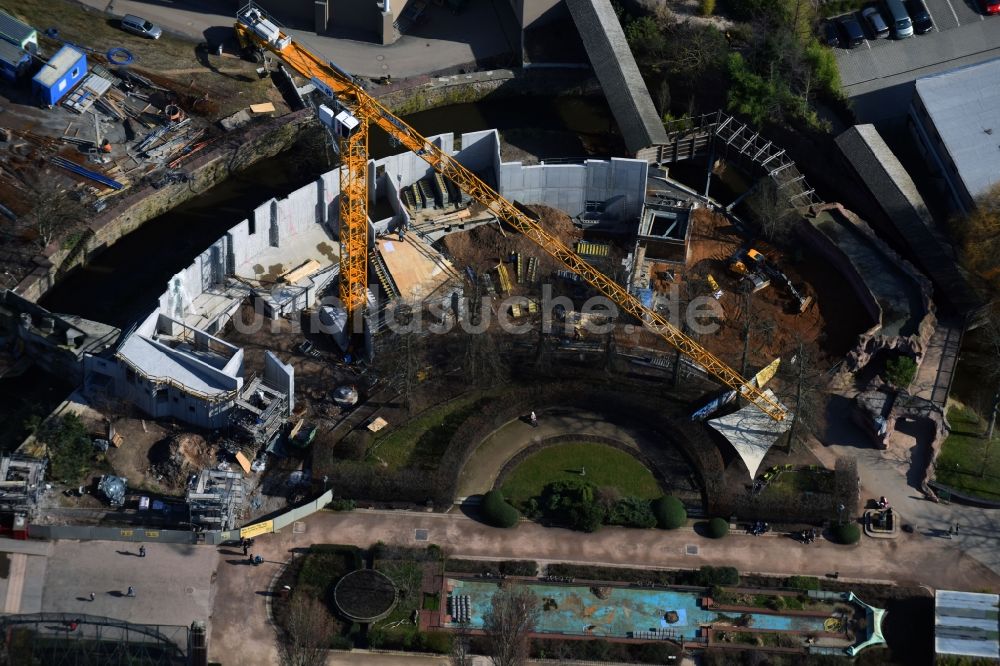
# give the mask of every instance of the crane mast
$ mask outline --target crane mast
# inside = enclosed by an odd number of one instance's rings
[[[251,4],[239,11],[235,29],[242,45],[268,50],[345,107],[359,122],[352,132],[340,138],[342,162],[341,173],[340,221],[341,265],[340,295],[346,309],[353,314],[365,303],[367,284],[367,126],[373,123],[407,149],[415,153],[489,211],[522,234],[672,346],[776,421],[782,421],[787,414],[786,408],[670,323],[665,317],[645,306],[625,288],[589,264],[560,240],[548,232],[529,214],[502,196],[465,166],[424,137],[371,96],[349,75],[334,64],[323,60],[286,35],[258,9]]]

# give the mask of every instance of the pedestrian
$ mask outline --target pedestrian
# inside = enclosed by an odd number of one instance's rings
[[[954,526],[954,533],[957,535],[959,532],[959,525],[957,522]]]
[[[91,592],[89,594],[89,600],[92,602],[96,601],[95,600],[95,593]]]
[[[243,550],[244,557],[248,555],[249,547],[249,543],[245,540],[244,539],[242,544]]]
[[[126,596],[129,597],[133,597],[133,599],[136,595],[134,588],[132,586],[128,586]]]
[[[146,555],[146,550],[144,545],[140,545],[139,550],[139,557],[144,558]]]
[[[953,538],[954,530],[954,526],[949,526],[948,534],[948,538],[951,539]]]
[[[537,417],[535,412],[531,411],[529,416],[530,422],[532,426],[537,426]]]

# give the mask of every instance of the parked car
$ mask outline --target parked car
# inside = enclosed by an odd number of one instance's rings
[[[980,0],[980,4],[984,13],[988,15],[1000,14],[1000,0]]]
[[[162,29],[158,26],[143,18],[133,15],[125,15],[121,20],[121,26],[123,30],[127,31],[140,36],[152,39],[159,39],[162,34]]]
[[[832,22],[826,20],[822,25],[822,41],[828,46],[832,48],[840,46],[840,35],[836,25]]]
[[[867,22],[875,38],[887,38],[889,35],[889,29],[877,7],[871,6],[866,8],[862,12],[862,16]]]
[[[883,0],[886,14],[892,27],[893,33],[896,39],[904,39],[913,36],[914,31],[911,19],[904,6],[902,0]]]
[[[914,31],[919,34],[923,34],[928,32],[933,29],[933,21],[924,3],[924,0],[906,0],[905,5],[908,12],[912,20]]]
[[[844,43],[847,48],[854,48],[862,44],[865,40],[864,32],[859,22],[855,16],[852,14],[840,18],[839,23],[842,34],[844,38]]]

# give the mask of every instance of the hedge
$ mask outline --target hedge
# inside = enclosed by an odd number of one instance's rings
[[[651,507],[659,528],[671,530],[681,527],[686,523],[687,517],[686,509],[680,501],[676,497],[670,496],[665,496],[653,501]]]
[[[707,525],[707,535],[709,538],[718,539],[727,536],[729,532],[729,524],[725,519],[716,517],[710,520]]]
[[[494,527],[509,528],[517,524],[520,516],[517,510],[507,502],[500,491],[496,490],[491,490],[485,494],[482,503],[482,510],[484,521]]]
[[[856,523],[836,524],[832,529],[832,533],[834,540],[838,543],[846,545],[855,544],[860,540],[861,532],[860,528]]]
[[[501,574],[512,576],[528,576],[533,577],[538,574],[538,563],[530,560],[517,560],[487,561],[449,558],[445,562],[445,571],[449,573],[461,573],[476,574],[489,573],[495,576]]]

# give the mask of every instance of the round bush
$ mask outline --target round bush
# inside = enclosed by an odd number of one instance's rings
[[[496,490],[491,490],[485,494],[482,504],[483,515],[485,522],[496,527],[507,528],[515,526],[519,519],[519,514],[517,510],[507,502],[500,491]]]
[[[707,530],[707,536],[714,539],[724,538],[729,533],[729,524],[725,519],[716,517],[711,519],[708,523]]]
[[[676,497],[670,496],[664,496],[653,501],[651,507],[659,528],[671,530],[676,529],[682,526],[686,523],[687,517],[686,511],[683,505]]]
[[[832,530],[832,536],[837,543],[848,545],[857,543],[860,539],[861,533],[859,526],[855,523],[847,523],[843,524],[835,525]]]

